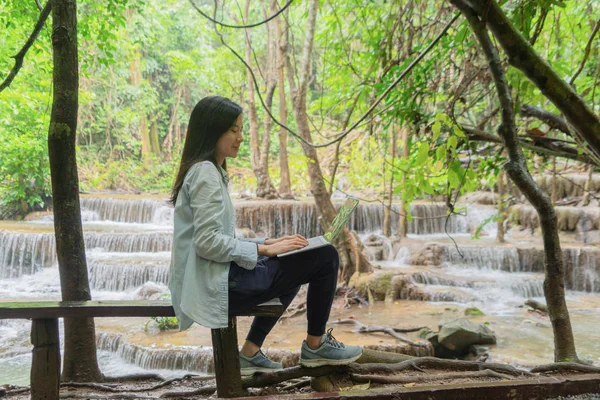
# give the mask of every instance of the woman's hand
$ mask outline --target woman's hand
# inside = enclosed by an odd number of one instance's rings
[[[287,236],[282,238],[265,241],[266,245],[258,245],[258,254],[270,257],[276,256],[280,254],[295,250],[300,249],[308,245],[308,241],[302,236],[297,234],[298,235]]]
[[[295,235],[287,236],[279,238],[273,239],[269,239],[265,240],[264,244],[266,245],[270,245],[275,244],[282,241],[286,240],[290,240],[294,238],[299,238],[305,240],[306,240],[302,235],[296,234]]]

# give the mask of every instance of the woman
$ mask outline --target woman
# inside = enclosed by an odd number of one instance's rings
[[[325,330],[336,288],[339,262],[338,253],[332,245],[279,259],[276,255],[307,246],[307,240],[299,234],[276,239],[236,239],[234,208],[227,189],[226,157],[235,158],[243,141],[242,130],[242,108],[224,97],[212,96],[203,99],[196,105],[191,115],[179,170],[173,188],[171,201],[175,207],[173,248],[169,283],[174,308],[181,330],[186,330],[195,322],[211,329],[228,327],[228,317],[274,298],[279,298],[286,309],[297,294],[301,285],[308,282],[307,307],[308,329],[306,339],[301,346],[300,364],[309,367],[347,364],[357,359],[363,353],[358,346],[344,346]],[[265,338],[279,319],[275,317],[255,317],[240,354],[241,374],[282,369],[282,365],[267,358],[260,350]]]

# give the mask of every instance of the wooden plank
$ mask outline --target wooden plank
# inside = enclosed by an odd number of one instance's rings
[[[32,363],[30,375],[31,387],[31,400],[59,400],[60,368],[60,353],[58,323],[58,319],[34,319],[32,324],[31,335],[31,342],[33,346],[32,357]]]
[[[452,384],[443,384],[407,387],[401,386],[394,386],[380,387],[367,390],[358,390],[334,392],[318,392],[305,394],[277,395],[262,397],[250,396],[237,399],[238,400],[255,400],[259,399],[280,400],[355,400],[396,400],[400,399],[421,400],[518,400],[540,400],[562,396],[571,396],[600,393],[600,374],[581,374],[579,375],[546,377],[542,376],[531,379],[485,382],[467,382]]]
[[[211,334],[213,346],[213,355],[215,367],[215,372],[218,397],[223,398],[236,397],[243,396],[245,393],[242,388],[240,371],[239,354],[236,329],[236,317],[229,317],[229,327],[218,329],[211,329]]]
[[[153,301],[149,300],[119,301],[105,301],[62,302],[50,301],[26,302],[0,302],[0,319],[34,319],[76,317],[141,317],[164,316],[174,316],[174,310],[169,301]],[[283,312],[283,307],[279,299],[273,299],[237,316],[280,316]]]

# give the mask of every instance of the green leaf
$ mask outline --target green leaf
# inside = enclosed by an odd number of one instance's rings
[[[451,149],[456,149],[458,141],[456,137],[457,136],[450,136],[447,141],[448,147],[453,148]]]
[[[419,146],[417,157],[415,162],[415,166],[419,166],[424,165],[428,158],[429,148],[429,144],[425,142],[421,142]]]
[[[446,146],[443,144],[436,149],[436,158],[441,160],[445,159],[446,153]]]
[[[432,125],[433,139],[435,141],[437,141],[438,137],[439,138],[441,130],[441,123],[438,121],[437,121]]]
[[[455,125],[453,128],[453,131],[455,135],[459,137],[464,138],[466,137],[464,132],[460,127]]]

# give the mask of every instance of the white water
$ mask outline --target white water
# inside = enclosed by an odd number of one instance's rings
[[[414,283],[431,295],[432,303],[419,305],[426,311],[432,305],[451,308],[473,306],[480,308],[495,325],[502,342],[499,358],[519,363],[528,362],[506,350],[516,342],[510,327],[510,319],[519,318],[523,336],[531,338],[549,334],[542,327],[527,325],[519,307],[527,298],[542,296],[543,267],[539,248],[530,250],[513,246],[493,247],[474,244],[460,245],[464,258],[460,256],[447,239],[446,228],[453,238],[464,240],[470,237],[481,223],[495,212],[492,208],[480,206],[468,208],[466,216],[451,216],[446,225],[445,209],[438,205],[418,204],[412,207],[415,218],[410,227],[410,239],[444,241],[444,266],[437,268],[430,268],[412,276]],[[88,199],[83,200],[84,229],[90,283],[93,299],[120,299],[157,298],[166,292],[172,233],[172,209],[158,200],[138,200]],[[208,372],[207,348],[190,347],[179,342],[206,343],[210,332],[200,329],[190,329],[186,342],[179,336],[170,343],[169,334],[154,336],[142,330],[147,319],[122,319],[114,322],[98,320],[97,326],[100,367],[106,375],[116,375],[151,369],[167,376],[181,375],[184,371]],[[51,218],[44,217],[40,220],[23,223],[0,223],[0,300],[60,299],[60,288]],[[585,341],[600,342],[595,327],[600,323],[600,315],[598,311],[600,282],[595,252],[589,249],[566,248],[567,287],[597,293],[586,297],[576,292],[569,292],[568,301],[575,303],[574,320],[581,324],[576,330]],[[238,203],[238,228],[250,227],[261,233],[285,233],[295,228],[302,233],[318,232],[317,215],[312,205],[299,202],[253,203]],[[27,384],[30,364],[29,322],[17,320],[0,321],[0,383]],[[349,225],[358,230],[362,240],[372,239],[380,243],[385,259],[381,264],[386,268],[410,269],[411,250],[406,246],[394,246],[390,239],[380,234],[384,208],[371,204],[360,206]],[[536,359],[551,361],[552,348],[547,345],[534,351]],[[482,228],[481,236],[494,236],[496,227],[494,221]],[[593,344],[583,349],[583,354],[593,354]],[[383,314],[377,322],[385,323],[390,316]],[[397,216],[393,214],[392,229],[397,227]],[[140,338],[144,344],[138,346],[134,341]],[[304,328],[294,328],[294,335]]]

